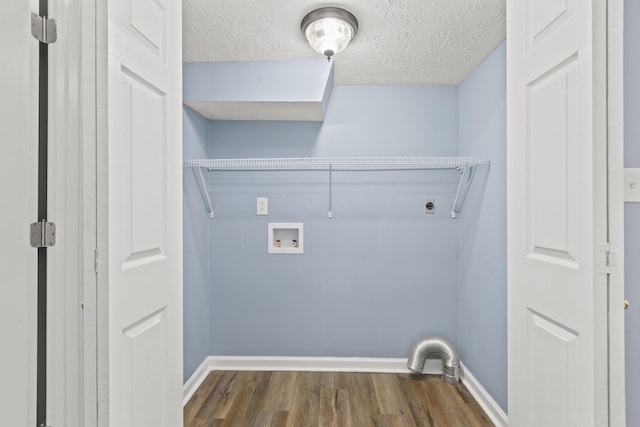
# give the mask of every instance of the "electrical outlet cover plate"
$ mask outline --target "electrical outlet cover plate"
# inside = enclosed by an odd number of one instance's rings
[[[433,198],[425,198],[424,200],[425,214],[435,214],[435,199]]]
[[[268,215],[268,198],[264,197],[258,197],[257,200],[257,215]]]

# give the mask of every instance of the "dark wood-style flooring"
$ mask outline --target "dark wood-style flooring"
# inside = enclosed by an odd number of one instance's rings
[[[310,426],[327,427],[440,426],[445,427],[494,426],[463,384],[451,385],[444,382],[436,375],[382,374],[373,373],[212,371],[184,408],[184,427],[214,427],[225,426],[242,427],[275,426],[306,427]]]

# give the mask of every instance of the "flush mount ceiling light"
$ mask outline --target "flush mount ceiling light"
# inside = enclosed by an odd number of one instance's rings
[[[326,56],[328,60],[334,55],[344,50],[350,41],[356,34],[358,30],[358,22],[354,15],[344,9],[333,7],[324,7],[311,12],[304,17],[301,23],[301,29],[312,48],[318,52]]]

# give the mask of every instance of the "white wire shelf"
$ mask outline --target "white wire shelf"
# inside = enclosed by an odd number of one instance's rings
[[[292,170],[330,170],[339,171],[404,170],[443,169],[455,169],[469,165],[489,165],[489,159],[478,157],[315,157],[311,158],[254,158],[232,159],[197,159],[184,161],[184,167],[198,167],[207,169],[211,171],[253,171]]]
[[[208,207],[210,218],[214,217],[213,209],[203,171],[312,171],[328,171],[329,199],[328,217],[332,219],[332,184],[334,171],[367,171],[440,170],[457,170],[459,174],[459,181],[456,194],[450,216],[455,219],[461,211],[476,171],[480,167],[490,167],[490,160],[480,157],[315,157],[311,158],[252,158],[230,159],[196,159],[184,160],[184,167],[193,168],[200,180]]]

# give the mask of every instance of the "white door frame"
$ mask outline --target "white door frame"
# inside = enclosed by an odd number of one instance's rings
[[[82,13],[80,34],[82,39],[80,72],[81,80],[81,97],[83,116],[81,133],[83,152],[82,162],[83,166],[81,175],[83,183],[82,202],[81,207],[84,213],[82,243],[84,247],[81,272],[83,279],[83,292],[85,308],[83,335],[84,344],[83,349],[83,383],[84,387],[83,402],[83,414],[84,426],[93,427],[98,426],[100,405],[98,365],[101,349],[98,343],[98,322],[99,316],[97,272],[98,268],[96,183],[97,179],[96,166],[97,137],[96,112],[96,60],[97,50],[95,20],[96,14],[95,9],[99,0],[85,1],[79,0],[82,5]]]
[[[106,65],[106,21],[100,26],[97,21],[99,7],[103,9],[106,17],[106,3],[99,0],[51,0],[50,15],[58,21],[58,37],[50,64],[51,74],[51,104],[53,108],[52,156],[55,165],[51,173],[56,194],[53,198],[61,201],[52,208],[59,222],[70,225],[64,230],[69,246],[55,248],[58,252],[52,278],[61,289],[53,295],[56,316],[49,320],[60,327],[54,329],[50,340],[69,343],[65,347],[72,350],[77,340],[80,353],[72,356],[82,362],[76,366],[64,365],[64,354],[53,358],[51,368],[59,372],[50,387],[52,419],[48,423],[55,425],[68,425],[68,419],[80,419],[79,425],[86,427],[109,426],[108,418],[99,414],[108,414],[108,384],[103,374],[108,361],[108,348],[106,336],[98,333],[99,326],[106,332],[106,314],[107,298],[106,279],[99,285],[97,273],[101,263],[106,266],[105,250],[101,254],[97,245],[98,216],[98,187],[97,150],[100,143],[104,145],[106,132],[99,128],[100,96],[106,85],[97,83],[100,76],[97,63],[101,58]],[[74,324],[65,315],[65,309],[75,304],[80,305],[82,316]],[[59,238],[63,230],[58,228]],[[75,401],[68,402],[71,395]]]
[[[71,217],[81,218],[81,226],[74,231],[74,241],[79,247],[79,256],[66,262],[66,279],[63,272],[57,271],[52,278],[60,283],[72,276],[74,267],[78,281],[66,284],[62,294],[80,293],[79,301],[83,308],[83,325],[66,324],[61,301],[55,312],[60,314],[50,321],[66,326],[55,330],[51,340],[81,340],[81,366],[70,367],[58,377],[63,378],[68,374],[80,376],[79,384],[66,384],[62,381],[54,382],[51,387],[52,405],[55,399],[56,425],[66,425],[64,415],[70,408],[64,409],[64,388],[78,386],[81,390],[81,401],[73,408],[83,427],[109,426],[108,349],[108,287],[107,275],[96,275],[101,266],[106,265],[106,247],[98,247],[98,232],[106,228],[97,226],[99,221],[107,221],[104,217],[98,218],[98,204],[105,201],[98,198],[98,194],[106,192],[105,170],[98,170],[97,159],[99,149],[106,153],[106,122],[102,113],[106,108],[107,25],[106,14],[107,3],[99,0],[53,0],[51,16],[58,21],[58,39],[54,58],[57,75],[53,76],[52,103],[57,109],[54,121],[58,123],[55,134],[56,156],[61,157],[69,150],[77,150],[75,161],[61,164],[54,170],[56,197],[65,198],[67,206],[74,206],[76,211],[62,208],[56,212],[63,222]],[[65,174],[78,176],[80,184],[65,180]],[[62,360],[53,360],[55,369],[63,369]],[[80,326],[80,336],[74,335]],[[71,372],[75,368],[80,372]],[[54,395],[62,392],[60,397]]]
[[[619,0],[609,0],[608,46],[609,118],[609,180],[610,242],[617,252],[617,265],[611,268],[609,295],[609,313],[610,419],[611,425],[625,425],[624,367],[624,312],[622,308],[624,275],[622,201],[622,160],[623,156],[622,133],[622,99],[623,95],[622,62],[623,51],[622,36],[623,1]],[[98,208],[97,191],[106,191],[106,170],[95,163],[96,150],[102,150],[102,156],[106,155],[106,122],[96,120],[97,112],[104,111],[106,98],[107,26],[106,21],[95,17],[106,16],[106,2],[93,0],[82,2],[82,108],[84,115],[82,120],[83,160],[82,178],[84,191],[82,201],[83,212],[106,211]],[[100,426],[108,426],[108,386],[105,369],[108,365],[108,343],[100,337],[108,337],[106,312],[104,308],[108,301],[106,276],[96,285],[94,270],[94,252],[88,249],[95,247],[97,223],[105,223],[107,219],[85,216],[84,231],[82,238],[84,248],[81,272],[84,282],[84,302],[92,300],[98,303],[88,318],[85,314],[84,343],[84,364],[83,368],[85,425],[89,426],[97,418]],[[99,248],[98,264],[106,265],[106,248]],[[91,327],[91,322],[96,325],[97,330]]]
[[[609,350],[609,422],[611,426],[624,426],[626,422],[624,327],[624,215],[623,170],[624,166],[623,107],[624,92],[623,81],[623,52],[624,48],[623,23],[624,0],[607,0],[607,48],[608,124],[607,134],[608,142],[608,175],[609,241],[615,253],[611,256],[614,266],[610,269],[608,294],[609,304],[608,334]]]
[[[51,0],[49,10],[50,16],[58,22],[58,40],[49,47],[50,93],[49,216],[58,225],[58,241],[56,247],[50,249],[49,274],[49,354],[48,369],[49,375],[47,420],[49,424],[92,427],[97,425],[96,313],[97,313],[95,259],[94,253],[96,239],[95,168],[96,133],[95,126],[95,54],[94,3],[80,0]]]

